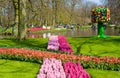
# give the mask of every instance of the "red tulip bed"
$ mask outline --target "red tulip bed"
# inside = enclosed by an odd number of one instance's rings
[[[57,77],[54,78],[64,78],[68,77],[66,78],[90,78],[89,74],[82,68],[92,68],[96,69],[109,70],[120,71],[120,58],[110,57],[102,57],[92,56],[80,55],[66,54],[56,53],[44,51],[32,50],[25,49],[21,48],[23,49],[13,48],[0,48],[0,59],[8,59],[24,61],[32,62],[37,63],[43,64],[39,72],[43,72],[41,73],[39,73],[38,76],[38,78],[42,78],[43,77],[39,77],[39,75],[47,76],[47,74],[50,74]],[[42,70],[45,68],[49,68],[49,71],[45,70]],[[46,60],[50,62],[46,62],[45,63],[45,59],[48,59]],[[53,72],[58,72],[59,74],[58,76],[56,73]],[[60,77],[60,73],[61,75],[62,73],[63,77]],[[66,77],[63,76],[65,71],[65,75]],[[48,78],[53,78],[52,76]],[[64,72],[63,73],[63,69],[64,67]],[[53,61],[52,59],[53,57]],[[56,61],[57,60],[59,61]],[[49,72],[50,71],[52,72]]]
[[[32,62],[41,63],[44,58],[54,58],[62,60],[64,62],[68,61],[75,62],[80,62],[84,68],[94,68],[101,69],[110,70],[114,70],[119,71],[120,69],[120,58],[111,57],[103,56],[105,57],[90,56],[82,55],[66,54],[56,53],[44,51],[32,50],[25,49],[21,48],[23,49],[13,48],[0,48],[0,58],[3,59],[1,58],[6,59],[11,59],[15,60],[28,61]]]
[[[46,28],[30,28],[29,31],[33,31],[44,30],[49,30]]]

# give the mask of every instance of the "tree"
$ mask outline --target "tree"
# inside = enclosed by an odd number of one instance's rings
[[[26,0],[13,0],[14,7],[15,17],[15,21],[14,32],[14,36],[19,40],[21,40],[25,38],[26,32],[27,31],[26,28],[26,9],[25,11],[26,5]]]
[[[106,5],[110,8],[111,14],[111,22],[115,24],[120,24],[120,12],[119,14],[120,10],[120,7],[119,9],[120,5],[120,0],[108,0],[108,5]]]

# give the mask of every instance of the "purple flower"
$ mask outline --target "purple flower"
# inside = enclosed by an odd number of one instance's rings
[[[50,36],[47,49],[54,50],[59,50],[59,47],[58,36]]]

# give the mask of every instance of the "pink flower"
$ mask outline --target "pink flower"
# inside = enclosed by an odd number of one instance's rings
[[[73,51],[71,48],[69,43],[64,36],[58,36],[58,38],[60,46],[60,50],[63,52],[69,52],[71,54]]]
[[[51,59],[46,58],[45,60],[44,58],[43,65],[41,67],[39,74],[37,78],[38,78],[44,74],[46,78],[66,78],[64,70],[62,66],[61,60],[57,60],[54,58],[49,58]]]
[[[59,50],[59,47],[58,36],[50,36],[47,49],[54,50]]]
[[[66,62],[67,63],[63,63],[64,68],[65,72],[67,78],[90,78],[90,75],[84,70],[80,64],[80,63]],[[67,67],[66,68],[66,66],[67,66]]]

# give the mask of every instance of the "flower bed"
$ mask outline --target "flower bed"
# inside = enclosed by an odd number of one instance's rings
[[[45,58],[43,62],[43,65],[42,65],[38,75],[37,74],[37,78],[66,78],[64,70],[62,64],[61,60],[57,60],[54,58],[49,58],[51,59]]]
[[[68,52],[69,54],[73,53],[73,51],[69,43],[65,37],[63,36],[58,36],[58,40],[60,45],[60,50],[63,52]]]
[[[54,58],[49,58],[51,59],[45,58],[43,62],[43,66],[42,64],[40,71],[39,69],[39,75],[38,73],[37,78],[90,78],[90,76],[83,68],[80,63],[67,62],[63,63],[63,67],[62,64],[61,60],[57,60]],[[64,66],[64,70],[63,68]]]
[[[33,31],[44,30],[49,30],[46,28],[30,28],[29,31]]]
[[[66,62],[63,64],[65,72],[67,78],[90,78],[90,76],[83,68],[80,63]]]
[[[49,39],[48,45],[47,49],[51,50],[55,50],[55,51],[59,50],[59,47],[58,36],[51,36]]]
[[[53,50],[57,51],[58,50],[62,51],[62,53],[66,53],[71,54],[73,53],[73,51],[70,45],[67,40],[64,36],[50,36],[47,49],[49,50]]]
[[[66,54],[54,53],[45,51],[31,50],[25,49],[9,48],[0,48],[0,58],[3,59],[11,59],[18,60],[27,61],[31,62],[42,63],[42,59],[45,58],[52,58],[61,59],[63,62],[68,61],[76,62],[80,62],[83,67],[86,68],[93,68],[97,69],[110,70],[120,71],[120,58],[110,57],[101,57],[91,56],[87,56],[83,55],[79,56],[71,54]]]

